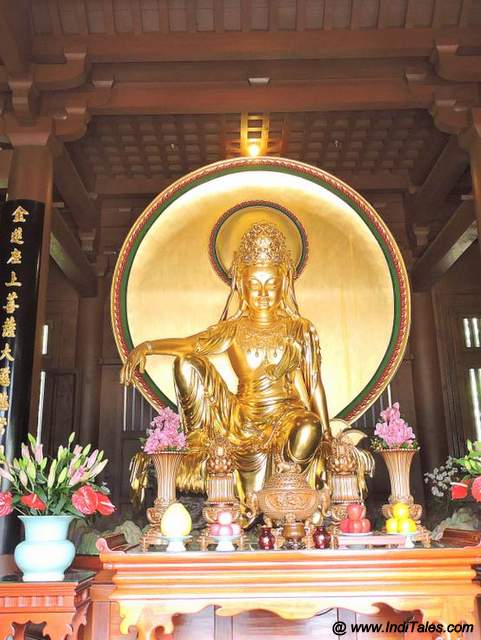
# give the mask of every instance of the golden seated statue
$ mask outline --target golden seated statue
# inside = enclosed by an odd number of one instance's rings
[[[314,326],[300,315],[294,292],[295,268],[283,234],[276,226],[265,222],[256,222],[244,233],[230,269],[231,291],[221,319],[217,324],[195,335],[183,338],[168,338],[143,342],[130,353],[121,373],[123,384],[131,383],[137,366],[143,373],[148,355],[175,355],[174,375],[178,405],[191,453],[183,464],[177,484],[185,490],[200,491],[204,490],[205,466],[209,444],[215,437],[226,437],[232,445],[239,499],[243,505],[247,494],[260,490],[279,461],[298,463],[313,484],[325,469],[323,457],[329,449],[331,437],[326,399],[321,377],[321,359],[318,336]],[[239,381],[237,393],[231,392],[208,357],[225,352]],[[238,304],[231,314],[230,307],[235,300]]]

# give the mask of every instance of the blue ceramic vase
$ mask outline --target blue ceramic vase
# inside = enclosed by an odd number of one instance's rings
[[[36,516],[18,516],[25,528],[25,540],[15,547],[14,557],[16,564],[23,573],[23,580],[28,582],[59,581],[63,580],[65,571],[71,564],[75,555],[75,548],[72,542],[67,539],[68,527],[74,516],[62,515],[57,516],[40,515]]]

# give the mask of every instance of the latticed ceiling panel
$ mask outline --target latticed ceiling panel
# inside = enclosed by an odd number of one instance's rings
[[[245,152],[246,142],[260,141],[266,155],[281,155],[313,164],[335,173],[405,173],[411,170],[436,134],[430,115],[422,110],[404,110],[400,111],[366,111],[314,113],[230,114],[218,115],[138,116],[95,117],[92,121],[85,137],[69,146],[86,184],[93,185],[96,178],[173,178],[206,164],[227,158],[236,157]]]
[[[112,34],[159,32],[261,31],[319,29],[367,29],[386,28],[439,27],[481,23],[481,3],[477,0],[377,0],[157,0],[48,0],[32,0],[32,24],[34,33],[39,35]]]
[[[289,118],[287,140],[285,146],[284,155],[314,164],[319,164],[328,170],[339,171],[403,171],[410,170],[424,148],[431,134],[433,127],[431,119],[427,113],[422,111],[373,111],[318,114],[313,113],[293,115]],[[275,115],[271,121],[275,122]]]
[[[240,133],[240,116],[180,116],[98,117],[93,120],[85,137],[70,146],[81,172],[88,181],[89,173],[99,176],[139,178],[163,176],[170,177],[183,174],[205,164],[236,155],[236,142],[238,152]]]

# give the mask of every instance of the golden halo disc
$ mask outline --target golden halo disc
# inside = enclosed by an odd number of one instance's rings
[[[308,252],[308,243],[306,234],[300,222],[292,212],[274,203],[264,201],[253,204],[242,203],[226,212],[216,224],[211,234],[210,243],[211,256],[213,260],[213,265],[216,271],[220,270],[219,274],[224,281],[228,281],[228,275],[234,256],[234,252],[238,249],[242,236],[255,222],[267,222],[273,224],[283,233],[298,276],[304,267]]]

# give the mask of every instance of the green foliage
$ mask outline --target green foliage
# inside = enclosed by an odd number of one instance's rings
[[[476,477],[481,476],[481,441],[475,441],[467,440],[466,445],[468,453],[464,457],[455,460],[456,464],[463,468],[469,477]]]
[[[376,436],[371,439],[371,446],[372,450],[378,452],[384,450],[392,450],[393,448],[388,445],[384,439]],[[411,440],[413,441],[403,443],[395,448],[397,449],[414,450],[419,449],[419,445],[416,440]]]

